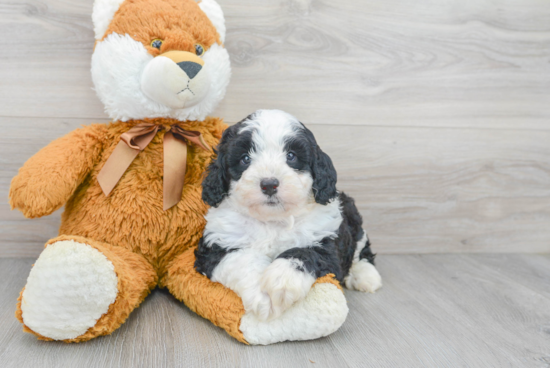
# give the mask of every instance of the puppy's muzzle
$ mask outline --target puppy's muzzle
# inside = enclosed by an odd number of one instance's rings
[[[274,195],[277,191],[277,189],[280,183],[279,182],[276,178],[266,178],[261,180],[260,185],[262,192],[267,195],[270,196]]]

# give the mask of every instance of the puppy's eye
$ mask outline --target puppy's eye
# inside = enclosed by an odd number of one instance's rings
[[[154,48],[156,48],[160,50],[161,47],[163,42],[161,39],[155,39],[151,41],[150,46]]]
[[[243,165],[249,165],[251,161],[251,158],[247,155],[243,156],[243,157],[240,162]]]
[[[202,45],[198,44],[197,45],[196,43],[195,48],[196,55],[201,56],[204,54],[204,47]]]
[[[296,156],[293,152],[289,152],[286,157],[287,159],[287,161],[292,162],[296,160]]]

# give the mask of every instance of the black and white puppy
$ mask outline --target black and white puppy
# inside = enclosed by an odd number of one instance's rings
[[[275,318],[296,302],[305,297],[317,278],[331,273],[348,288],[374,293],[381,285],[381,278],[374,265],[374,258],[367,236],[362,227],[362,220],[352,198],[336,190],[337,175],[330,158],[320,149],[312,133],[294,117],[280,110],[259,110],[225,131],[217,149],[217,157],[211,164],[204,180],[202,197],[211,207],[206,216],[207,224],[197,250],[195,266],[197,271],[233,290],[241,297],[246,311],[252,311],[261,319]]]

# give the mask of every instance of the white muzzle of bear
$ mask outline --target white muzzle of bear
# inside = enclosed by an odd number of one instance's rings
[[[143,93],[149,98],[161,104],[169,107],[173,109],[181,109],[191,107],[202,101],[207,94],[210,87],[210,83],[208,74],[204,67],[204,61],[197,56],[189,52],[179,51],[170,51],[156,57],[147,64],[143,72],[141,79],[141,88]]]

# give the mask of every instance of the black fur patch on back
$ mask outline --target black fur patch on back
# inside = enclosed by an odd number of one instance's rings
[[[370,240],[367,239],[366,245],[363,248],[360,253],[359,258],[360,260],[364,259],[368,259],[366,260],[373,265],[375,265],[375,260],[376,254],[373,253],[370,247]]]
[[[200,239],[198,247],[194,251],[196,259],[194,266],[197,271],[198,272],[210,278],[211,278],[214,270],[225,256],[229,253],[238,250],[237,248],[227,249],[220,247],[218,244],[214,243],[210,246],[207,246],[204,242],[204,238]]]
[[[347,275],[352,264],[357,243],[363,236],[364,232],[362,228],[362,219],[355,205],[354,199],[345,194],[342,191],[339,195],[343,220],[338,233],[338,238],[334,239],[341,262],[341,267],[345,275]]]
[[[362,227],[362,218],[355,204],[354,199],[348,196],[343,192],[340,192],[339,197],[341,205],[342,210],[342,214],[344,221],[350,229],[354,240],[357,241],[361,240],[364,234],[364,231]]]
[[[355,204],[354,199],[341,192],[339,198],[341,202],[343,221],[340,231],[342,235],[344,225],[348,228],[355,243],[361,240],[365,234],[364,230],[362,227],[362,218]],[[374,265],[375,254],[373,254],[370,248],[370,241],[367,237],[366,244],[360,244],[363,248],[360,250],[359,259],[367,259],[367,261]],[[351,265],[351,261],[349,264],[343,264],[343,269],[346,270],[346,275]],[[355,251],[357,244],[353,245],[353,252]],[[347,255],[342,255],[340,256],[344,257]]]
[[[337,237],[333,239],[331,238],[324,238],[319,245],[314,245],[307,248],[292,248],[280,254],[277,258],[293,258],[298,259],[304,263],[304,269],[298,268],[301,271],[313,274],[317,278],[332,272],[341,283],[345,277],[349,273],[353,260],[358,241],[362,239],[364,232],[362,225],[362,218],[352,198],[341,192],[339,195],[343,220],[339,228]],[[360,252],[360,259],[366,259],[374,265],[374,259],[375,255],[370,251],[370,243],[368,240]]]
[[[319,246],[315,246],[304,248],[292,248],[280,254],[277,258],[290,259],[297,259],[303,262],[304,267],[297,268],[301,271],[312,274],[317,278],[333,273],[340,282],[342,282],[344,277],[334,242],[334,240],[329,238],[324,238]]]
[[[337,238],[333,239],[333,245],[339,260],[339,265],[344,277],[348,274],[352,264],[355,250],[356,248],[356,242],[354,241],[352,232],[348,225],[343,221],[339,229]]]

